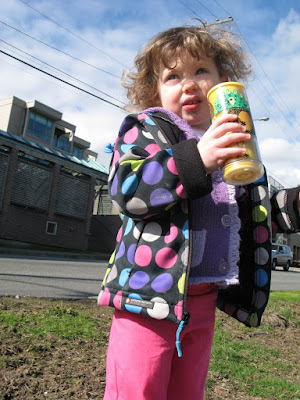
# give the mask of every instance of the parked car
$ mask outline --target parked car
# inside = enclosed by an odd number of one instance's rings
[[[275,244],[272,244],[272,269],[275,270],[277,265],[282,266],[283,266],[284,271],[288,271],[290,267],[293,263],[293,254],[290,247],[286,245],[278,244],[273,243]]]

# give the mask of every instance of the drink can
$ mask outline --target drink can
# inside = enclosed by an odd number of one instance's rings
[[[211,119],[213,123],[216,118],[226,113],[229,113],[238,115],[237,122],[246,127],[246,132],[252,135],[249,141],[231,145],[234,147],[238,146],[246,148],[246,154],[242,156],[238,156],[227,159],[221,169],[224,181],[233,185],[245,185],[259,180],[264,175],[264,170],[260,155],[257,139],[248,101],[245,88],[243,84],[236,82],[225,82],[215,86],[208,92],[207,97],[210,105]]]

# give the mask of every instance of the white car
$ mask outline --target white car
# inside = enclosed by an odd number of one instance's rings
[[[286,245],[272,243],[272,269],[275,270],[277,265],[283,266],[284,271],[288,271],[293,262],[293,254],[290,247]]]

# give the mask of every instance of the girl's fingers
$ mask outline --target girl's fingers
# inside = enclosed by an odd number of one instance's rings
[[[224,135],[218,139],[218,146],[223,148],[224,147],[233,146],[238,143],[247,141],[251,139],[251,135],[247,133],[229,133]]]

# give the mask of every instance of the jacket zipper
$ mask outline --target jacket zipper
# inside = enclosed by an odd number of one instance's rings
[[[192,242],[192,225],[191,206],[189,201],[188,200],[188,204],[189,226],[189,247],[188,262],[186,276],[184,291],[183,302],[183,314],[182,319],[179,324],[179,326],[176,332],[176,345],[178,356],[178,357],[182,357],[181,343],[180,338],[180,334],[181,332],[188,323],[190,316],[189,312],[187,310],[187,303],[188,289],[190,270],[191,266],[192,248],[193,243]]]

